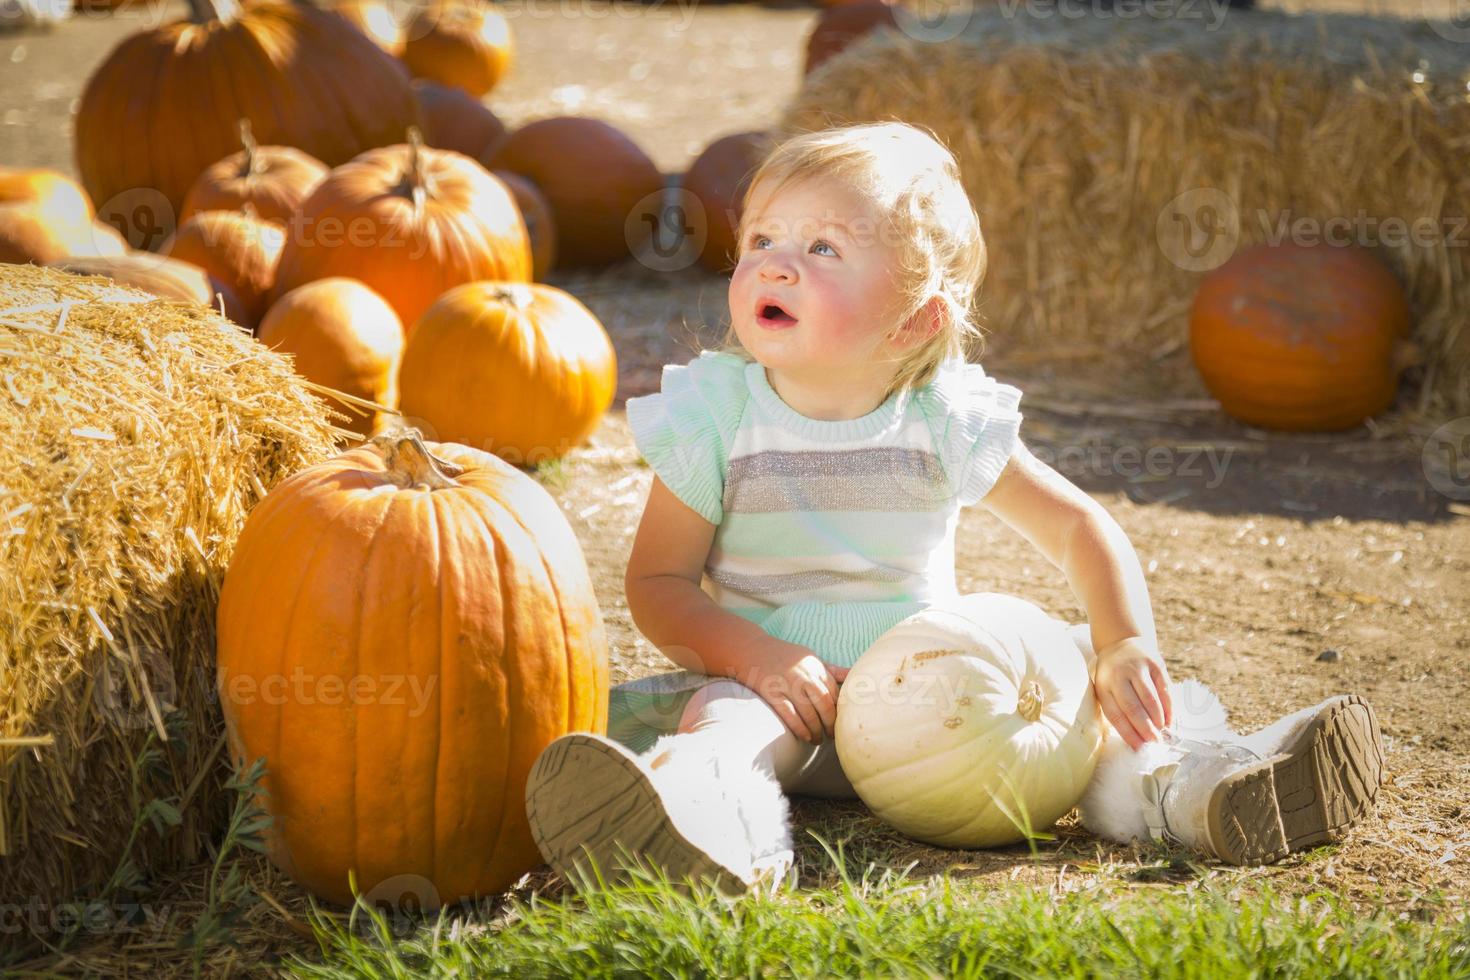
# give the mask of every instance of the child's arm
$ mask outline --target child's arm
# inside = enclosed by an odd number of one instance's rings
[[[810,649],[773,638],[756,624],[723,609],[699,587],[716,528],[683,502],[655,475],[634,542],[625,577],[625,590],[629,609],[640,632],[673,662],[693,672],[734,678],[759,693],[797,736],[818,743],[824,733],[831,735],[835,722],[837,686],[848,670],[823,663]]]
[[[1100,504],[1019,444],[997,481],[981,502],[1004,522],[1017,531],[1066,574],[1069,584],[1086,610],[1096,657],[1094,682],[1104,714],[1133,749],[1157,737],[1159,729],[1173,723],[1167,671],[1159,653],[1145,579],[1136,554],[1122,529]]]

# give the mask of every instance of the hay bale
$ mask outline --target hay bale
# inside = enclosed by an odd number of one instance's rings
[[[982,290],[981,312],[1005,351],[1011,343],[1045,349],[1127,350],[1143,366],[1187,347],[1187,312],[1201,276],[1242,246],[1271,239],[1299,218],[1376,243],[1409,292],[1425,362],[1409,379],[1419,390],[1414,409],[1442,416],[1470,411],[1470,223],[1470,100],[1470,45],[1453,43],[1424,21],[1260,13],[1195,18],[1026,16],[1026,5],[974,11],[963,32],[949,41],[927,42],[890,30],[863,40],[811,76],[783,121],[783,134],[835,124],[897,118],[931,128],[956,152],[990,247],[990,272]],[[1076,362],[1077,374],[1106,383],[1117,367],[1097,359]],[[1174,357],[1175,382],[1197,386],[1186,357]]]
[[[20,922],[29,927],[53,923],[58,901],[99,894],[120,867],[157,872],[199,859],[222,828],[223,725],[214,688],[214,619],[219,585],[246,513],[277,481],[331,454],[334,434],[325,409],[279,356],[206,307],[164,301],[106,280],[25,266],[0,266],[0,527],[0,897],[21,904]],[[183,819],[177,827],[147,823],[128,849],[136,813],[156,798],[171,802]]]

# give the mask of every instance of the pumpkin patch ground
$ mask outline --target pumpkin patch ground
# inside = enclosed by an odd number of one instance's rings
[[[1192,370],[1187,347],[1158,355],[1111,350],[1100,325],[1094,348],[1040,349],[989,337],[986,369],[1023,390],[1023,436],[1036,454],[1099,499],[1127,532],[1146,570],[1161,646],[1173,678],[1196,677],[1220,694],[1237,729],[1250,730],[1335,693],[1356,692],[1374,704],[1386,739],[1388,777],[1374,814],[1341,844],[1256,869],[1188,865],[1167,851],[1102,843],[1064,816],[1052,840],[991,850],[948,850],[913,842],[875,820],[859,803],[797,800],[793,812],[803,888],[833,884],[835,872],[810,830],[842,845],[847,859],[930,878],[949,872],[961,897],[1031,884],[1053,892],[1183,890],[1205,878],[1223,886],[1271,887],[1292,895],[1332,891],[1367,911],[1383,906],[1414,919],[1463,913],[1470,891],[1470,509],[1470,426],[1439,442],[1399,417],[1330,434],[1273,433],[1232,420],[1219,411]],[[681,173],[715,138],[773,127],[801,84],[805,42],[818,8],[737,5],[588,8],[606,16],[509,16],[516,61],[484,102],[511,129],[546,116],[584,114],[614,123],[667,174]],[[717,343],[726,311],[725,280],[697,265],[663,272],[626,261],[595,272],[554,272],[547,281],[584,303],[605,327],[615,349],[618,385],[612,409],[586,444],[532,472],[560,506],[582,547],[605,624],[613,684],[671,668],[632,626],[622,580],[651,472],[639,462],[622,408],[627,398],[657,390],[661,365],[690,360],[698,343]],[[185,12],[178,2],[107,16],[79,16],[51,33],[0,34],[0,163],[75,173],[70,115],[87,77],[123,35]],[[156,899],[146,910],[112,910],[113,927],[90,930],[66,955],[32,960],[29,968],[119,976],[189,971],[193,953],[179,945],[219,887],[207,860],[188,872],[152,882]],[[318,956],[308,923],[309,896],[259,855],[248,852],[239,867],[257,897],[229,926],[231,941],[207,946],[207,975],[247,975],[288,955]],[[956,540],[959,589],[1016,594],[1073,623],[1084,616],[1064,577],[1024,541],[977,508],[963,513]],[[562,888],[544,867],[523,878],[509,894],[555,896]],[[483,902],[474,928],[493,920],[504,904],[500,896]],[[1291,1],[1280,6],[1348,8],[1351,0]],[[1125,386],[1076,379],[1083,363],[1089,378],[1127,378]],[[5,948],[12,920],[0,919],[0,951]],[[145,133],[118,133],[117,140],[142,141]],[[1023,259],[992,253],[991,265]]]

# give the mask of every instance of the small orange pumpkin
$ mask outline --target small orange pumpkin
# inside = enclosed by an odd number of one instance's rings
[[[827,60],[840,53],[860,38],[875,30],[886,28],[898,29],[894,4],[882,0],[854,0],[824,9],[808,38],[804,73],[809,74]]]
[[[426,421],[439,438],[491,451],[514,463],[532,465],[561,455],[583,442],[597,427],[611,403],[617,383],[616,358],[610,339],[594,315],[573,296],[548,285],[487,282],[468,283],[444,293],[412,329],[399,373],[401,408],[405,416]]]
[[[532,122],[513,132],[492,161],[494,167],[507,169],[527,177],[541,190],[550,204],[557,228],[559,260],[566,267],[602,266],[627,257],[650,237],[660,209],[658,196],[664,185],[663,175],[649,157],[620,130],[601,120],[577,117],[553,117]],[[640,206],[648,208],[647,219],[636,213]]]
[[[418,106],[424,142],[431,147],[456,151],[481,161],[488,159],[495,153],[508,134],[505,126],[497,116],[480,102],[460,89],[417,78],[412,85]]]
[[[542,861],[527,821],[524,793],[529,772],[541,750],[568,731],[606,731],[609,655],[599,607],[581,549],[559,506],[535,480],[493,456],[458,445],[426,443],[411,431],[390,433],[282,481],[251,513],[238,539],[221,590],[217,619],[217,679],[232,760],[238,765],[265,758],[263,805],[274,821],[266,832],[269,857],[297,882],[330,901],[351,905],[350,871],[363,895],[402,894],[406,882],[426,908],[501,892]]]
[[[744,197],[750,179],[768,149],[769,136],[762,132],[744,132],[725,136],[711,143],[690,166],[682,186],[699,201],[704,213],[706,235],[700,258],[702,264],[716,272],[729,272],[738,256],[736,236]]]
[[[508,21],[493,5],[475,0],[441,0],[424,8],[408,23],[402,58],[413,75],[458,88],[477,100],[487,94],[510,69],[513,55],[512,39]]]
[[[1371,251],[1355,246],[1287,244],[1260,244],[1244,249],[1206,277],[1197,292],[1190,315],[1191,354],[1205,384],[1228,413],[1249,424],[1278,429],[1331,431],[1355,426],[1387,408],[1394,401],[1400,369],[1414,357],[1409,343],[1410,309],[1403,290],[1393,273]]]
[[[458,153],[423,147],[416,129],[409,144],[374,149],[333,170],[303,205],[282,257],[275,292],[276,297],[309,281],[332,276],[354,277],[386,298],[408,330],[428,306],[448,288],[477,279],[528,281],[532,271],[530,246],[524,222],[508,188],[477,163]]]
[[[260,220],[250,214],[232,211],[204,211],[196,214],[181,224],[161,250],[163,254],[192,263],[231,288],[240,301],[249,322],[244,325],[253,329],[265,312],[285,242],[285,230],[277,224]]]
[[[49,264],[71,256],[115,256],[124,254],[128,250],[126,242],[114,228],[100,221],[86,220],[78,221],[71,215],[58,217],[39,202],[19,201],[0,205],[0,263],[23,264]]]
[[[213,210],[243,210],[248,204],[260,219],[285,225],[303,201],[327,175],[326,165],[294,147],[258,146],[253,137],[249,120],[241,120],[241,139],[243,149],[211,165],[202,172],[192,185],[184,203],[181,220],[186,220],[199,212]]]
[[[326,7],[345,19],[381,49],[396,58],[402,55],[405,29],[392,4],[383,0],[332,0]]]
[[[60,172],[41,168],[14,168],[0,166],[0,203],[32,203],[54,220],[70,221],[75,224],[85,224],[94,220],[95,214],[91,200],[79,184]]]
[[[543,281],[554,266],[556,254],[556,237],[555,222],[548,202],[539,189],[529,179],[507,170],[497,170],[493,174],[503,181],[513,194],[527,228],[533,260],[533,280]]]
[[[288,292],[272,305],[259,326],[257,337],[263,344],[293,356],[296,372],[312,382],[394,409],[397,405],[397,372],[404,345],[404,329],[394,310],[378,294],[356,280],[334,277],[313,281]],[[343,427],[366,436],[374,430],[377,413],[357,414],[323,393],[322,400],[349,415],[349,420],[341,423]]]

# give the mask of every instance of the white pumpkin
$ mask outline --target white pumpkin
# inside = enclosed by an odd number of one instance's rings
[[[906,835],[936,845],[967,848],[998,846],[1025,839],[1024,826],[1040,832],[1070,810],[1081,797],[1099,757],[1105,724],[1097,708],[1085,656],[1065,625],[1026,600],[995,593],[967,595],[929,608],[902,621],[879,638],[855,664],[840,688],[835,733],[839,759],[855,790],[877,817]]]

